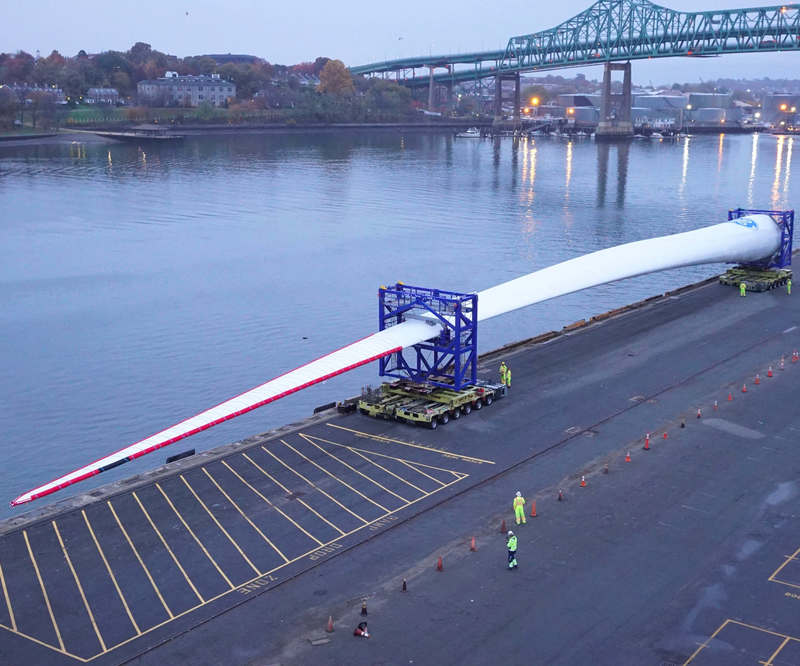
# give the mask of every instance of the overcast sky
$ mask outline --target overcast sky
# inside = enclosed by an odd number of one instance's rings
[[[136,41],[148,42],[155,49],[182,57],[206,53],[243,53],[256,55],[276,64],[293,64],[323,56],[340,59],[350,66],[407,56],[502,49],[510,37],[550,28],[591,6],[590,0],[563,0],[554,3],[541,0],[506,0],[495,4],[470,0],[407,0],[395,4],[376,0],[305,0],[296,6],[289,2],[274,3],[262,0],[138,0],[134,3],[109,0],[40,0],[34,4],[9,0],[4,3],[0,25],[0,51],[13,52],[20,50],[47,55],[54,48],[64,55],[74,55],[79,51],[127,50]],[[634,62],[633,79],[636,84],[694,81],[724,77],[795,77],[800,63],[799,53],[733,55],[706,59],[672,58]],[[670,0],[664,4],[674,10],[691,11],[757,6],[757,0]],[[602,78],[601,66],[580,69],[588,78]]]

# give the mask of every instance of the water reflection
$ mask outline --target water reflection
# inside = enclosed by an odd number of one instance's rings
[[[758,145],[760,134],[758,133],[754,133],[752,138],[751,159],[751,168],[748,180],[747,193],[747,199],[748,207],[753,208],[753,189],[755,180],[757,161],[758,149]]]
[[[777,137],[776,153],[776,157],[772,190],[772,207],[777,208],[780,195],[779,191],[780,185],[780,179],[783,156],[783,149],[785,138],[783,135]]]
[[[628,174],[630,147],[630,142],[624,141],[613,144],[602,141],[597,143],[597,171],[598,175],[597,194],[597,207],[603,207],[606,199],[610,147],[614,144],[617,160],[617,190],[616,203],[619,208],[624,207]]]
[[[717,172],[720,173],[721,171],[723,159],[725,134],[720,132],[719,138],[717,155],[718,153],[717,168]]]
[[[690,139],[691,137],[687,136],[684,140],[682,163],[682,170],[681,179],[678,192],[682,199],[685,192],[687,180],[688,169],[690,152],[689,153]]]
[[[786,165],[784,179],[783,189],[784,197],[784,201],[788,201],[789,188],[789,184],[791,161],[793,142],[793,137],[789,137],[787,144]]]

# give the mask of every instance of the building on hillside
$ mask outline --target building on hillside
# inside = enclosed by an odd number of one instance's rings
[[[140,81],[137,85],[137,90],[140,102],[156,105],[196,107],[205,103],[215,106],[224,106],[236,96],[236,88],[233,83],[220,78],[219,74],[206,75],[179,75],[175,72],[167,72],[160,79]]]
[[[115,88],[95,88],[88,88],[84,101],[88,104],[104,104],[115,105],[119,102],[120,98],[118,90]]]
[[[762,119],[767,122],[775,124],[796,124],[797,120],[796,114],[800,116],[800,95],[787,93],[776,92],[764,95],[762,106]]]
[[[0,87],[4,87],[9,89],[16,95],[19,100],[29,103],[32,101],[32,95],[37,94],[46,94],[52,96],[54,102],[58,104],[66,104],[67,98],[62,89],[54,85],[48,86],[39,86],[27,84],[4,84],[0,81]]]

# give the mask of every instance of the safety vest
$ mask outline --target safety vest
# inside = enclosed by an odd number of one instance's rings
[[[513,508],[522,507],[524,506],[525,501],[523,497],[515,497],[513,503]]]
[[[505,382],[509,387],[511,384],[511,373],[510,369],[507,368],[506,371],[506,382]]]
[[[506,363],[501,363],[500,368],[500,373],[502,382],[505,383],[508,370],[506,365],[504,364]]]
[[[517,547],[517,538],[515,534],[514,536],[512,536],[508,539],[507,548],[508,550],[513,552],[516,551]]]

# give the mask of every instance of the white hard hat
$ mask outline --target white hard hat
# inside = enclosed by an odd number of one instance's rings
[[[517,497],[521,497],[521,493],[520,491],[516,491],[516,495]]]
[[[508,532],[508,536],[513,536],[513,531],[509,530]]]

